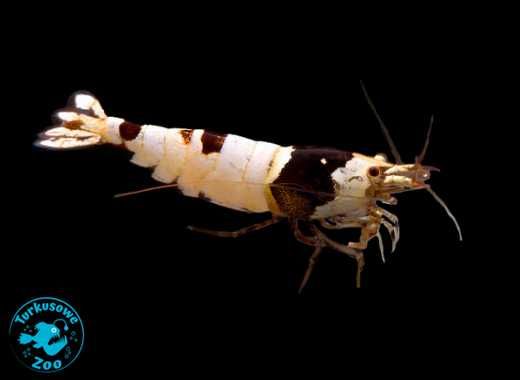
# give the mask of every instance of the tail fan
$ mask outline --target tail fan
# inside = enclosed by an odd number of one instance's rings
[[[43,148],[60,150],[73,149],[88,147],[103,143],[101,134],[106,128],[106,115],[98,100],[90,93],[84,91],[80,91],[71,95],[66,107],[55,112],[53,116],[53,126],[39,135],[35,145]]]
[[[32,341],[33,337],[30,335],[25,333],[21,333],[18,340],[19,340],[19,343],[24,345],[30,343]]]

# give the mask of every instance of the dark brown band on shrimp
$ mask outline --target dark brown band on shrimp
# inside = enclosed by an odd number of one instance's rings
[[[326,204],[335,198],[335,184],[331,174],[339,167],[343,167],[352,157],[352,153],[329,148],[303,148],[295,148],[291,155],[291,158],[284,167],[271,187],[271,191],[280,209],[286,214],[293,217],[306,217],[312,214],[318,206]]]
[[[126,141],[130,141],[135,139],[139,134],[141,130],[141,125],[135,124],[127,121],[123,121],[119,126],[119,132],[122,139]]]
[[[218,153],[220,152],[225,141],[227,134],[222,135],[211,132],[205,130],[201,136],[202,148],[202,154]]]

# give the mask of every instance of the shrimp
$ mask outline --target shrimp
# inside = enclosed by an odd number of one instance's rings
[[[426,182],[437,168],[421,165],[428,147],[433,121],[432,116],[423,150],[413,164],[405,164],[365,88],[361,82],[364,94],[387,140],[395,162],[389,162],[384,153],[371,156],[326,147],[282,146],[268,142],[254,140],[231,134],[220,134],[201,129],[166,128],[153,125],[140,125],[118,117],[107,116],[96,97],[84,90],[72,94],[66,107],[54,113],[54,126],[40,134],[35,144],[45,149],[66,150],[108,144],[119,146],[133,153],[131,162],[139,166],[153,169],[152,177],[164,185],[117,195],[125,196],[153,190],[175,187],[185,196],[196,197],[230,209],[251,213],[270,213],[270,219],[235,231],[217,231],[188,226],[190,230],[220,237],[238,237],[287,220],[297,241],[314,248],[298,292],[303,290],[323,249],[329,248],[353,258],[357,263],[356,287],[361,287],[361,275],[364,265],[364,252],[372,239],[377,238],[383,262],[385,258],[381,232],[381,226],[389,233],[394,251],[400,237],[399,218],[384,208],[380,204],[397,204],[394,194],[415,190],[427,190],[445,210],[453,221],[462,240],[461,230],[455,218],[442,200]],[[359,240],[346,243],[337,242],[327,236],[325,230],[341,230],[354,227],[360,230]]]

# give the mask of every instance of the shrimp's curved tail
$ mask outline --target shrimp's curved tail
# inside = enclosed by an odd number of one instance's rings
[[[53,126],[40,134],[34,145],[44,148],[61,150],[83,148],[88,147],[108,142],[112,142],[110,136],[110,125],[118,121],[118,118],[107,117],[104,111],[96,97],[90,93],[85,91],[78,91],[71,95],[65,108],[57,110],[53,115]]]

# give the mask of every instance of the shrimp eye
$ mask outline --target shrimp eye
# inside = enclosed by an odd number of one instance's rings
[[[378,167],[374,166],[372,167],[370,167],[368,171],[369,176],[374,177],[376,177],[380,175],[380,169]]]

